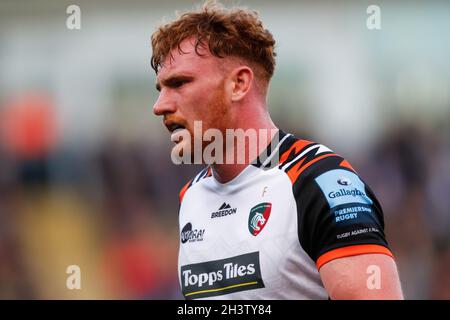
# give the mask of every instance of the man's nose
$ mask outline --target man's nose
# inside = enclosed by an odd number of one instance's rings
[[[155,115],[159,116],[164,115],[168,113],[172,113],[176,111],[175,103],[174,102],[165,91],[166,90],[162,90],[160,93],[158,98],[153,107],[153,111]]]

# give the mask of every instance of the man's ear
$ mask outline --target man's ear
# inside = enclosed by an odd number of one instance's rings
[[[253,83],[253,76],[254,78],[253,71],[247,66],[239,66],[233,70],[231,75],[232,87],[231,98],[232,102],[236,102],[242,100],[250,89]]]

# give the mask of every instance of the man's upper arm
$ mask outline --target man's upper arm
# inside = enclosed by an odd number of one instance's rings
[[[330,154],[305,170],[293,183],[293,189],[297,204],[299,241],[302,247],[315,263],[323,279],[324,284],[331,298],[357,297],[364,298],[363,293],[368,291],[353,291],[358,284],[362,283],[362,288],[366,288],[367,273],[367,267],[379,263],[384,272],[385,281],[395,281],[384,287],[397,286],[398,277],[393,258],[384,234],[384,221],[381,206],[372,191],[358,175],[347,161],[335,154]],[[359,277],[352,277],[353,272],[358,272]],[[369,298],[375,295],[371,292]]]
[[[320,274],[324,285],[331,299],[403,299],[403,296],[397,270],[396,265],[392,257],[384,254],[364,254],[360,255],[346,257],[333,260],[323,265],[320,269]]]

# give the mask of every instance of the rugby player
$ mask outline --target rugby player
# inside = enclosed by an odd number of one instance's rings
[[[184,13],[174,21],[158,27],[152,36],[152,66],[156,73],[159,96],[153,107],[154,114],[163,117],[164,124],[174,137],[180,131],[194,136],[194,121],[202,121],[202,134],[209,129],[216,129],[224,134],[227,129],[258,130],[266,135],[267,143],[258,147],[258,153],[254,159],[246,155],[244,163],[213,163],[208,165],[183,187],[179,195],[180,203],[179,215],[180,241],[178,273],[181,289],[186,299],[402,299],[403,295],[395,262],[385,237],[382,209],[374,194],[348,161],[321,144],[298,138],[278,128],[271,119],[268,111],[267,98],[269,83],[275,68],[275,41],[271,33],[265,29],[256,12],[240,8],[225,9],[220,4],[208,2],[198,9]],[[177,145],[193,144],[193,140],[182,139]],[[250,143],[243,145],[247,155]]]

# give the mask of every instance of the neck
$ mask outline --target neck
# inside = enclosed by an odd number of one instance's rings
[[[245,131],[251,129],[256,131],[256,141],[248,141],[251,139],[245,139],[244,147],[245,155],[239,160],[238,144],[236,142],[236,138],[232,149],[227,151],[229,152],[225,154],[234,154],[234,160],[232,164],[224,163],[226,164],[215,164],[211,166],[213,171],[214,177],[218,182],[223,183],[229,182],[237,176],[262,153],[270,143],[274,136],[279,131],[268,115],[264,121],[259,120],[256,124],[253,117],[253,121],[249,121],[250,118],[246,119],[244,118],[240,126],[235,127],[234,129],[241,129]],[[256,154],[252,155],[250,150],[254,150],[255,146],[251,146],[250,143],[256,143]]]

